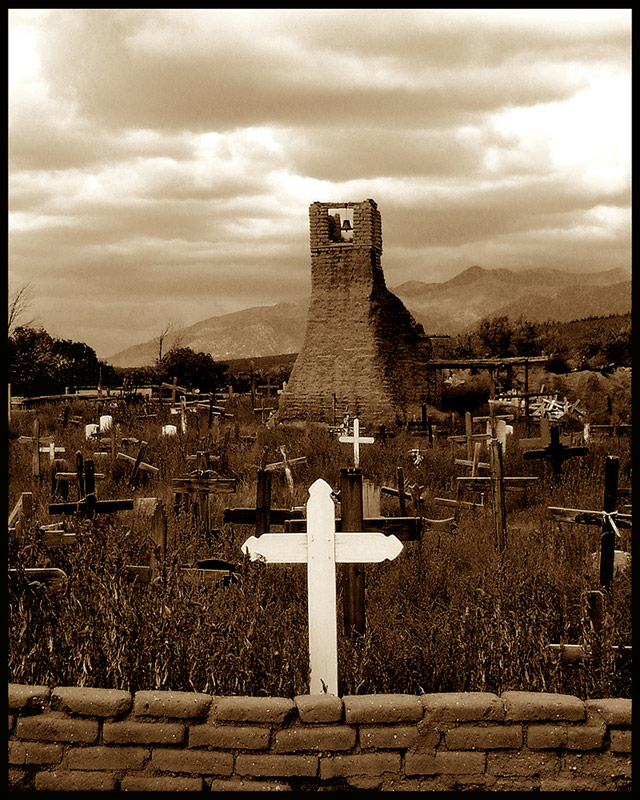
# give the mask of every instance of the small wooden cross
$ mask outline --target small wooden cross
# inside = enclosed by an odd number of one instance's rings
[[[78,513],[91,518],[95,513],[111,513],[116,511],[133,509],[134,505],[133,499],[121,499],[97,501],[95,491],[94,461],[87,459],[84,463],[84,485],[80,489],[84,496],[76,502],[57,503],[49,504],[49,515]],[[81,457],[79,463],[83,463]]]
[[[572,457],[579,456],[583,456],[588,453],[588,448],[584,447],[570,447],[563,445],[560,441],[560,432],[558,426],[552,426],[550,430],[550,441],[548,445],[541,449],[525,451],[522,456],[526,460],[532,460],[543,459],[549,461],[553,470],[554,478],[559,478],[561,475],[563,462]]]
[[[402,550],[402,543],[394,536],[386,536],[379,532],[358,532],[336,533],[335,512],[331,486],[320,478],[310,487],[307,505],[307,532],[299,534],[268,534],[247,539],[241,550],[253,560],[260,560],[270,563],[306,563],[308,580],[309,653],[310,661],[310,694],[326,693],[338,696],[337,625],[336,616],[336,563],[364,563],[395,559]]]
[[[618,528],[631,528],[631,514],[619,514],[616,509],[617,505],[617,489],[619,466],[619,458],[615,456],[607,456],[605,463],[603,505],[602,511],[596,511],[556,507],[547,507],[555,519],[560,522],[601,526],[600,571],[600,583],[606,590],[610,589],[613,579],[615,554],[615,540]]]
[[[435,427],[431,415],[427,415],[427,405],[423,403],[421,411],[421,420],[408,422],[407,427],[410,433],[414,436],[428,436],[429,444],[433,444],[434,432]]]
[[[211,494],[232,493],[236,491],[237,482],[236,478],[228,478],[217,476],[208,478],[189,475],[172,479],[172,489],[174,496],[174,513],[179,514],[181,506],[186,509],[189,513],[193,513],[201,519],[206,529],[209,530],[210,525],[209,510],[209,502]]]
[[[256,536],[269,532],[272,524],[282,526],[287,520],[294,519],[300,516],[300,511],[296,509],[271,509],[271,484],[272,472],[265,469],[258,469],[256,496],[256,508],[225,508],[223,512],[223,522],[251,525],[255,525]]]
[[[305,463],[308,459],[305,457],[300,457],[289,459],[287,453],[285,446],[280,446],[280,451],[283,457],[283,461],[271,463],[266,465],[265,468],[267,471],[271,471],[283,468],[290,492],[294,492],[294,486],[293,477],[291,469],[291,464],[298,463]]]
[[[465,435],[453,435],[448,437],[449,440],[455,443],[460,443],[465,444],[467,453],[466,458],[467,462],[472,460],[472,448],[474,442],[487,442],[491,437],[491,433],[478,434],[474,434],[472,430],[472,425],[473,421],[470,412],[465,412]]]
[[[159,468],[147,463],[143,460],[148,444],[146,441],[142,441],[136,458],[127,454],[119,452],[117,454],[117,459],[133,464],[133,468],[128,483],[129,488],[135,488],[137,482],[139,477],[140,471],[156,474],[160,472]]]
[[[359,469],[360,459],[360,444],[374,443],[374,438],[367,436],[360,436],[359,420],[356,416],[353,421],[353,435],[343,435],[339,437],[339,441],[345,443],[353,443],[354,457],[354,467]]]

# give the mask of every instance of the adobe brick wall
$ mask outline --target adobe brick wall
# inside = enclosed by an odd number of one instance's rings
[[[277,421],[308,420],[330,423],[334,422],[334,395],[338,421],[348,411],[351,416],[359,416],[362,426],[372,431],[380,425],[391,426],[406,421],[430,395],[426,365],[431,355],[432,345],[399,298],[387,289],[381,265],[382,243],[381,218],[374,200],[367,200],[360,203],[314,203],[309,207],[312,286],[305,338],[285,391],[281,394]],[[329,212],[337,207],[353,211],[353,238],[349,243],[332,239],[332,216]]]
[[[496,791],[631,790],[631,699],[583,700],[567,695],[511,691],[499,695],[483,692],[404,695],[261,697],[220,697],[197,693],[162,691],[129,692],[88,688],[9,685],[9,787],[15,790],[203,791],[368,789],[373,790],[475,790]]]

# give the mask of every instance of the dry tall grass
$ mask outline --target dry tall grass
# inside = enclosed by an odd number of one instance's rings
[[[310,484],[320,476],[339,489],[340,468],[351,466],[351,450],[319,427],[268,429],[255,423],[249,410],[238,399],[232,420],[207,427],[206,413],[190,415],[187,435],[164,440],[157,434],[164,419],[138,420],[124,407],[111,410],[123,434],[150,442],[145,459],[161,469],[133,494],[163,498],[176,547],[165,564],[161,581],[145,586],[127,576],[125,565],[145,563],[148,553],[143,521],[128,511],[89,520],[66,517],[66,529],[78,532],[77,546],[54,550],[43,549],[36,526],[24,532],[23,541],[9,541],[9,567],[58,566],[70,577],[59,594],[22,579],[9,585],[9,682],[90,687],[189,690],[225,695],[292,695],[308,692],[306,574],[300,565],[269,565],[250,561],[241,554],[241,544],[254,532],[247,526],[221,524],[223,507],[254,506],[256,473],[263,447],[268,447],[269,460],[280,460],[279,445],[286,444],[290,457],[307,456],[307,463],[294,466],[295,490],[291,493],[281,473],[273,473],[272,508],[305,504]],[[620,456],[622,486],[630,457],[630,441],[625,437],[593,444],[586,457],[565,462],[562,482],[553,486],[547,465],[525,461],[515,447],[505,455],[505,475],[538,475],[542,480],[523,495],[508,495],[508,540],[504,554],[495,553],[492,515],[487,510],[463,513],[455,535],[426,532],[420,542],[407,542],[396,561],[366,566],[366,634],[349,640],[339,628],[339,680],[341,694],[366,693],[533,690],[569,693],[582,697],[631,697],[631,666],[612,646],[631,644],[631,575],[616,575],[600,637],[595,636],[588,622],[587,597],[599,582],[589,556],[599,548],[599,529],[551,522],[547,505],[600,509],[605,456]],[[403,466],[406,481],[426,486],[423,516],[434,519],[449,516],[452,510],[435,504],[435,496],[453,497],[456,473],[450,444],[443,440],[428,448],[425,441],[403,433],[386,442],[361,447],[363,477],[394,486],[397,467]],[[211,507],[221,533],[208,533],[194,520],[172,515],[171,479],[194,468],[185,458],[199,448],[220,454],[221,473],[238,477],[237,493],[217,496]],[[33,491],[36,521],[49,523],[50,477],[31,479],[30,445],[16,441],[19,434],[30,435],[34,410],[13,415],[9,445],[9,505],[11,509],[23,491]],[[237,565],[239,581],[225,587],[188,586],[178,568],[204,558],[222,558]],[[42,435],[54,432],[72,464],[76,449],[89,459],[95,446],[84,439],[84,427],[63,430],[55,421],[60,409],[49,405],[38,410]],[[97,485],[98,499],[130,497],[128,464],[96,459],[96,470],[107,474]],[[550,642],[582,643],[592,655],[582,666],[564,666],[546,648]],[[382,513],[398,515],[398,500],[383,494]],[[83,413],[86,421],[96,421],[96,413],[79,403],[71,413]],[[419,445],[425,458],[417,468],[407,451]],[[342,566],[338,567],[338,612],[342,620]],[[257,433],[256,443],[243,443],[242,435]]]

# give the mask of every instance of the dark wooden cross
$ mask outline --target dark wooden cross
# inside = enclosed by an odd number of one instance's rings
[[[209,500],[212,494],[236,493],[237,479],[232,477],[211,476],[207,477],[196,475],[172,478],[172,489],[174,496],[174,513],[179,514],[182,509],[199,517],[204,524],[206,530],[210,531],[209,506]]]
[[[413,420],[408,422],[407,426],[410,433],[414,436],[428,436],[429,444],[432,445],[434,436],[434,428],[432,416],[427,414],[427,405],[423,403],[421,410],[421,420]]]
[[[223,512],[223,522],[255,526],[255,531],[257,536],[270,531],[272,525],[283,526],[287,520],[295,519],[300,516],[300,509],[283,509],[271,508],[271,489],[272,471],[260,467],[257,474],[256,503],[255,508],[225,508]]]
[[[341,517],[335,519],[335,528],[336,532],[361,531],[377,531],[386,534],[394,534],[400,541],[415,541],[420,539],[423,520],[419,517],[363,517],[362,471],[355,469],[341,469],[340,490]],[[349,563],[343,567],[345,607],[344,618],[345,632],[349,635],[355,632],[363,634],[365,630],[364,564]],[[301,533],[307,531],[307,520],[292,518],[285,523],[285,531]]]
[[[111,513],[116,511],[133,509],[134,499],[122,499],[98,501],[95,492],[95,477],[93,460],[87,459],[84,463],[84,473],[82,481],[78,480],[81,497],[77,502],[53,503],[48,505],[50,515],[78,513],[83,516],[90,517],[100,513]],[[81,458],[76,462],[82,464],[82,455],[78,453]]]
[[[550,462],[555,480],[561,477],[563,462],[570,458],[587,454],[589,448],[583,447],[572,447],[563,445],[560,441],[560,431],[558,426],[552,426],[550,430],[550,443],[545,447],[540,449],[525,451],[522,456],[526,460],[534,460],[543,459]]]
[[[615,559],[615,541],[618,528],[631,528],[631,514],[621,514],[617,513],[619,460],[617,456],[607,456],[605,461],[602,511],[596,511],[555,507],[547,507],[551,514],[558,522],[599,526],[601,530],[600,563],[599,581],[601,588],[608,592],[611,588],[613,582]],[[589,592],[589,610],[592,627],[597,634],[601,632],[606,597],[600,589]],[[583,661],[586,657],[584,646],[577,644],[550,644],[549,649],[559,655],[565,663],[575,663]],[[631,646],[612,645],[612,649],[623,655],[631,655]]]
[[[549,511],[557,521],[567,523],[591,525],[599,525],[601,529],[600,568],[600,584],[604,589],[609,590],[613,581],[615,553],[615,541],[618,528],[631,528],[631,514],[621,514],[617,512],[619,460],[618,456],[607,456],[605,462],[603,503],[601,511],[596,511],[556,507],[549,507]]]
[[[85,483],[84,460],[81,451],[76,451],[76,471],[67,471],[58,467],[68,466],[66,462],[58,461],[54,462],[55,471],[52,474],[52,493],[53,497],[60,496],[65,503],[68,497],[68,488],[70,483],[75,483],[77,490],[77,497],[78,501],[84,497],[85,491],[84,487]],[[100,480],[106,478],[104,473],[93,472],[93,480]]]
[[[119,452],[117,454],[117,458],[133,465],[132,471],[128,483],[129,488],[135,488],[141,471],[157,475],[160,471],[159,468],[144,461],[144,458],[148,444],[146,441],[142,441],[138,453],[135,457]]]
[[[278,392],[280,388],[280,384],[276,383],[272,383],[271,377],[269,376],[266,383],[262,384],[257,387],[259,389],[265,390],[266,396],[270,397]]]

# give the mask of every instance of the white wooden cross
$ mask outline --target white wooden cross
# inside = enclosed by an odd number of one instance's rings
[[[307,503],[307,533],[266,533],[258,537],[249,537],[242,546],[242,551],[254,560],[263,560],[269,563],[307,563],[310,673],[310,694],[327,693],[338,696],[336,596],[335,563],[364,563],[395,559],[404,547],[397,537],[379,532],[335,532],[335,506],[331,496],[333,491],[325,480],[317,479],[309,489],[309,499]]]
[[[339,437],[339,441],[345,443],[353,443],[354,453],[354,467],[359,469],[360,457],[360,444],[371,443],[375,441],[373,437],[360,436],[359,431],[359,420],[356,416],[353,421],[353,436],[343,435]]]

